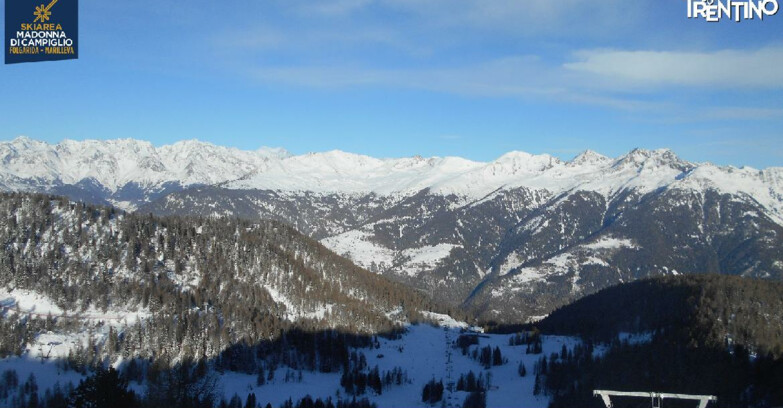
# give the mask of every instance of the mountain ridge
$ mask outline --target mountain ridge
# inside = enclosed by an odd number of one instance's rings
[[[93,177],[74,184],[47,184],[28,179],[18,187],[5,182],[10,176],[9,165],[0,166],[0,184],[3,189],[46,192],[98,204],[121,202],[140,213],[281,221],[362,267],[431,294],[439,301],[477,313],[484,319],[515,322],[542,317],[559,306],[610,285],[663,274],[717,273],[783,280],[783,170],[722,167],[685,161],[668,149],[649,150],[637,149],[613,159],[588,151],[566,162],[550,156],[511,151],[493,162],[483,163],[453,157],[380,159],[337,151],[242,161],[247,167],[233,167],[232,160],[203,164],[205,157],[218,157],[227,151],[193,142],[184,145],[192,162],[180,160],[179,169],[193,168],[194,179],[129,183],[112,192]],[[231,167],[219,184],[195,177],[208,171],[213,178],[221,165]]]
[[[719,188],[729,183],[734,190],[760,198],[761,202],[778,221],[783,222],[783,168],[773,167],[761,170],[748,167],[719,166],[682,160],[669,149],[644,150],[638,148],[613,159],[588,150],[565,162],[551,155],[511,151],[490,162],[479,162],[457,157],[420,157],[385,159],[335,150],[293,156],[282,148],[263,148],[253,151],[229,148],[195,140],[188,140],[157,147],[148,142],[134,139],[72,141],[67,139],[55,145],[20,137],[8,142],[0,142],[0,189],[9,190],[60,192],[57,188],[93,183],[108,203],[132,210],[158,197],[115,197],[122,189],[134,186],[149,190],[181,190],[189,186],[216,185],[233,189],[258,189],[356,194],[411,195],[425,189],[441,194],[453,194],[474,200],[482,198],[497,190],[522,187],[544,189],[557,193],[578,190],[597,191],[607,196],[632,186],[646,191],[689,183],[709,183]],[[743,180],[751,183],[742,188]],[[771,189],[776,195],[764,191]]]

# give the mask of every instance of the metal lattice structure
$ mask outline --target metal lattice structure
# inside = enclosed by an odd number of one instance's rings
[[[699,402],[698,408],[706,408],[708,403],[711,401],[717,401],[717,397],[710,395],[700,395],[680,394],[668,393],[646,392],[631,392],[602,390],[594,390],[594,396],[600,396],[607,408],[612,408],[613,406],[610,397],[636,397],[649,398],[651,399],[653,408],[661,408],[661,404],[664,399],[695,400]]]

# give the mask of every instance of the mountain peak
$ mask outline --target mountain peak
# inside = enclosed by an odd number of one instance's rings
[[[48,145],[48,143],[36,140],[24,135],[18,136],[9,143],[11,145],[18,148],[29,148],[33,146],[44,146]]]
[[[562,163],[559,159],[548,154],[544,154],[536,155],[521,151],[512,151],[503,155],[490,164],[493,172],[497,171],[508,174],[527,173],[539,172],[551,168],[556,165]]]
[[[288,158],[293,156],[289,151],[284,148],[280,147],[273,147],[263,146],[259,148],[254,152],[266,157],[281,159]]]
[[[366,162],[379,161],[379,159],[374,158],[370,156],[345,151],[337,149],[335,149],[328,151],[324,152],[312,153],[310,157],[315,157],[333,161],[337,164],[341,161],[358,162]]]
[[[594,151],[589,149],[582,152],[568,162],[569,165],[574,166],[590,165],[603,164],[612,160],[610,158]]]
[[[19,143],[21,144],[35,142],[35,140],[30,138],[30,137],[24,135],[20,135],[15,138],[14,138],[12,142],[15,143]]]
[[[499,158],[494,161],[497,162],[506,161],[519,160],[528,160],[536,156],[524,151],[514,150],[503,154]]]
[[[210,148],[220,148],[220,146],[207,142],[201,141],[197,139],[189,139],[185,140],[180,140],[175,142],[169,146],[173,148],[180,149]]]
[[[619,167],[627,166],[637,168],[668,167],[682,171],[686,171],[695,167],[692,163],[683,160],[676,155],[671,149],[665,148],[650,150],[640,148],[636,148],[617,159],[614,166]]]

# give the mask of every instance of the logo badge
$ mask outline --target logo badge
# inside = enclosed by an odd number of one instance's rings
[[[43,3],[39,0],[5,0],[5,64],[29,62],[65,60],[78,58],[78,0],[51,0],[47,3]]]
[[[687,0],[687,15],[689,19],[703,19],[709,22],[719,22],[724,19],[731,20],[738,23],[745,20],[764,20],[765,17],[772,16],[778,13],[779,7],[778,0]]]

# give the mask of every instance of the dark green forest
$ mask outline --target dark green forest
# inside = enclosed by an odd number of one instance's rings
[[[724,275],[692,275],[688,276],[670,276],[643,280],[608,288],[556,311],[536,326],[548,334],[578,335],[585,339],[585,345],[571,352],[544,356],[537,369],[543,385],[541,390],[552,397],[552,407],[602,407],[603,403],[592,395],[593,389],[609,389],[625,391],[649,391],[717,395],[717,407],[773,407],[783,405],[783,286],[779,283]],[[645,341],[620,341],[617,336],[623,332],[644,333],[650,338]],[[620,398],[615,406],[634,406],[640,401],[624,401]],[[680,406],[672,400],[666,406]]]

